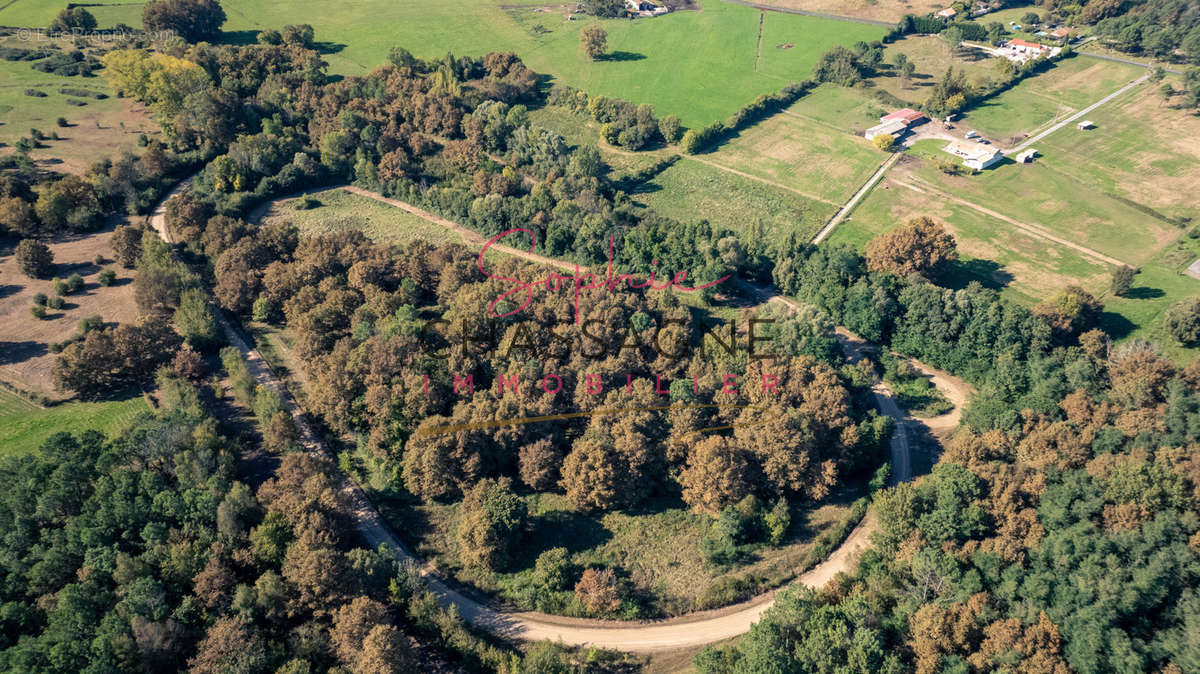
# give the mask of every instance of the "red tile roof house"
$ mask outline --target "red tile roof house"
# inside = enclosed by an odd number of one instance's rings
[[[1029,42],[1019,38],[1016,38],[1009,41],[1006,46],[1015,49],[1026,52],[1033,52],[1037,53],[1047,50],[1048,48],[1042,44]]]
[[[906,108],[893,112],[880,118],[880,122],[884,123],[892,121],[900,121],[904,122],[906,126],[915,126],[928,120],[928,117],[923,113],[909,108]]]

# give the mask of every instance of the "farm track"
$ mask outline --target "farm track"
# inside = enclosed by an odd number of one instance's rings
[[[351,505],[357,532],[369,547],[385,546],[400,561],[417,564],[429,588],[444,606],[454,606],[467,622],[502,638],[524,640],[552,640],[575,646],[590,646],[642,653],[660,652],[699,647],[745,633],[773,603],[777,589],[732,606],[666,620],[633,622],[566,618],[534,612],[518,612],[473,598],[452,587],[432,566],[422,561],[398,538],[363,491],[350,477],[340,473],[341,489]],[[259,384],[278,393],[284,405],[295,421],[303,446],[313,454],[333,458],[329,448],[316,433],[282,379],[273,372],[268,363],[223,311],[215,310],[216,316],[228,339],[245,357],[250,372]],[[870,513],[827,558],[795,581],[817,589],[838,574],[852,569],[860,552],[870,545],[869,539],[877,524]],[[895,480],[912,479],[909,434],[910,423],[918,423],[904,414],[885,385],[879,383],[872,392],[882,412],[896,421],[896,431],[891,441]],[[470,230],[412,205],[348,185],[347,190],[376,199],[462,233]],[[181,183],[168,193],[146,220],[167,243],[172,241],[165,225],[165,202],[188,187],[190,180]],[[779,302],[794,308],[799,303],[777,294],[772,288],[745,286],[761,302]],[[844,330],[837,334],[853,360],[859,358],[870,346]],[[515,255],[574,271],[575,265],[512,249]],[[483,242],[479,234],[463,239]]]
[[[1017,154],[1049,135],[1061,129],[1067,125],[1083,117],[1089,113],[1148,80],[1150,74],[1146,74],[1125,85],[1116,91],[1111,93],[1092,104],[1080,110],[1042,131],[1032,136],[1011,150]]]
[[[937,188],[931,184],[914,176],[910,176],[912,183],[896,180],[897,184],[921,193],[930,192],[949,200],[977,211],[983,214],[1010,224],[1026,233],[1071,249],[1100,262],[1116,266],[1126,266],[1125,262],[1057,235],[1042,225],[1026,223],[1015,219]]]
[[[874,187],[883,177],[886,172],[896,164],[901,156],[902,152],[896,152],[884,162],[859,190],[834,214],[830,220],[818,233],[811,242],[815,245],[821,243],[852,211],[856,206]]]

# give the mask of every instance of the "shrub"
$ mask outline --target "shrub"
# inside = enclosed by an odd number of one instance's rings
[[[322,203],[317,199],[311,195],[303,195],[297,199],[294,205],[294,210],[308,210],[322,206]]]
[[[66,128],[71,126],[65,117],[58,117],[56,121],[57,126],[61,128]]]
[[[537,558],[533,575],[534,582],[540,586],[549,590],[563,590],[570,586],[574,570],[569,558],[567,549],[559,547],[546,550]]]
[[[39,292],[33,296],[33,304],[40,306],[46,306],[48,299],[47,294]]]
[[[18,266],[22,273],[32,278],[44,278],[53,269],[53,254],[45,243],[31,239],[25,239],[20,242],[16,248],[15,255]]]
[[[82,319],[77,323],[76,334],[79,337],[83,337],[89,332],[104,328],[104,323],[102,317],[98,315],[93,315]]]
[[[92,98],[98,100],[103,100],[109,97],[107,93],[83,88],[59,88],[59,93],[80,98]],[[65,126],[63,123],[59,126]]]
[[[60,296],[65,295],[68,291],[67,284],[60,278],[53,279],[52,285],[53,291],[56,296]]]
[[[84,279],[79,273],[73,273],[68,278],[66,282],[67,289],[69,293],[74,293],[79,291],[84,286]]]
[[[33,305],[30,309],[32,315],[36,318],[40,320],[45,318],[46,314],[46,307],[38,305]]]
[[[1131,267],[1123,265],[1114,270],[1111,281],[1111,291],[1116,296],[1122,296],[1130,290],[1135,274],[1136,276],[1137,270]]]
[[[29,88],[24,90],[24,94],[27,96],[36,97],[47,97],[47,93],[35,89]]]
[[[585,609],[590,613],[605,613],[615,611],[621,604],[621,593],[617,578],[612,569],[587,568],[583,573],[575,588],[575,594]]]
[[[116,272],[111,269],[105,269],[98,273],[98,283],[104,287],[109,287],[116,281]]]
[[[47,303],[47,307],[51,309],[57,310],[61,310],[64,306],[65,302],[62,297],[56,296],[48,299]]]
[[[1200,345],[1200,297],[1192,297],[1175,304],[1168,311],[1164,320],[1164,325],[1166,332],[1181,344],[1188,347]]]

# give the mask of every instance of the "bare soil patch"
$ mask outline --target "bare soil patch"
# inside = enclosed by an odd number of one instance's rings
[[[50,351],[51,344],[64,341],[75,333],[78,322],[85,317],[100,315],[107,324],[131,321],[137,316],[132,283],[133,271],[124,269],[115,263],[109,242],[111,231],[111,227],[95,233],[48,242],[54,257],[55,269],[50,279],[30,279],[19,271],[13,252],[16,241],[9,239],[0,244],[0,378],[23,389],[55,399],[70,397],[54,390],[51,372],[56,354]],[[39,320],[30,314],[34,295],[41,292],[53,298],[52,278],[67,278],[74,273],[82,275],[86,283],[79,292],[64,297],[64,308],[48,311],[45,319]],[[117,272],[117,281],[110,287],[99,286],[96,275],[105,268]],[[101,254],[107,262],[98,266],[93,260]]]

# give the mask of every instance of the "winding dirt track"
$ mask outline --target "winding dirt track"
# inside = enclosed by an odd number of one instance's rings
[[[398,560],[417,564],[428,585],[444,606],[455,606],[462,617],[475,626],[507,639],[558,641],[570,646],[592,646],[631,652],[648,653],[698,647],[745,633],[773,603],[777,589],[736,605],[666,620],[637,622],[573,619],[533,612],[518,612],[474,599],[456,590],[404,545],[358,485],[343,475],[341,487],[353,508],[357,532],[370,547],[386,546]],[[333,458],[327,446],[314,431],[285,385],[224,313],[213,308],[230,344],[241,351],[256,382],[278,393],[295,420],[303,445],[312,453]],[[839,572],[850,571],[875,528],[875,520],[870,513],[823,562],[800,576],[797,581],[811,587],[822,587]],[[891,441],[894,480],[911,480],[911,451],[908,435],[909,423],[919,423],[905,416],[888,389],[880,383],[873,391],[881,411],[896,421],[896,432]],[[460,233],[465,240],[483,243],[480,235],[419,208],[357,188],[346,189],[396,206]],[[166,200],[185,189],[189,181],[184,181],[165,196],[146,221],[167,243],[172,242],[164,218]],[[852,360],[858,358],[870,346],[849,332],[839,329],[838,337]],[[745,285],[746,289],[764,302],[777,302],[794,308],[797,303],[767,288]],[[532,260],[574,270],[574,265],[513,249],[513,253]],[[957,402],[957,397],[948,391],[946,395]]]

